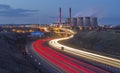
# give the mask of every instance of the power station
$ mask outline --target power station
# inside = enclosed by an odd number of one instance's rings
[[[84,17],[72,17],[72,11],[70,7],[69,10],[69,15],[67,19],[66,17],[65,24],[68,26],[73,26],[78,27],[79,26],[87,28],[91,27],[94,28],[98,27],[98,22],[97,17],[92,17],[88,16]],[[59,15],[58,22],[58,26],[62,26],[62,11],[60,7],[59,10]]]

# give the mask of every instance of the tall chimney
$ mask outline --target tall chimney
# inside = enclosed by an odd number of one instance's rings
[[[85,17],[85,21],[84,25],[87,26],[91,26],[91,24],[90,17]]]
[[[61,15],[61,8],[59,8],[59,21],[58,25],[61,25],[61,18],[62,20]]]
[[[69,23],[71,27],[71,8],[69,8],[69,19],[70,17]]]
[[[83,17],[78,17],[77,20],[77,26],[83,26],[84,22],[83,24]]]
[[[98,26],[97,17],[93,17],[92,20],[92,27],[97,27]]]

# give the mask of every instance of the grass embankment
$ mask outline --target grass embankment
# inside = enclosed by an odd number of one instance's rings
[[[29,56],[25,54],[25,50],[26,38],[25,36],[21,34],[9,33],[0,33],[0,73],[45,73],[43,72],[42,71],[41,66],[38,67],[33,61],[32,59],[28,57]]]
[[[120,54],[120,33],[111,32],[103,31],[98,32],[94,31],[82,31],[80,32],[79,32],[72,38],[68,40],[63,41],[59,41],[61,44],[68,45],[68,46],[84,50],[94,52],[101,53],[99,54],[115,55],[115,57],[118,56],[119,58]]]

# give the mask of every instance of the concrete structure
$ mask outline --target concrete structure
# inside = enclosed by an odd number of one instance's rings
[[[84,22],[83,24],[83,17],[78,17],[77,20],[77,26],[83,26]]]
[[[91,23],[92,27],[98,27],[98,24],[97,17],[93,17]]]
[[[85,26],[91,26],[91,22],[90,17],[85,17],[84,27]]]
[[[71,25],[73,26],[77,26],[77,18],[71,18]]]

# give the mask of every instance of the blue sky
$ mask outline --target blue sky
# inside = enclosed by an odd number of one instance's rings
[[[120,0],[0,0],[0,24],[4,24],[11,23],[9,24],[16,23],[48,23],[57,22],[58,20],[58,10],[60,6],[62,8],[62,12],[63,22],[65,18],[68,17],[68,10],[71,6],[72,10],[72,15],[73,17],[82,16],[97,16],[99,19],[99,24],[120,24]]]

